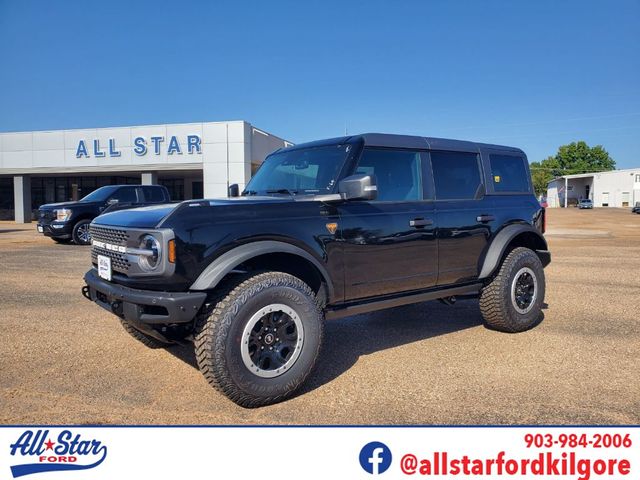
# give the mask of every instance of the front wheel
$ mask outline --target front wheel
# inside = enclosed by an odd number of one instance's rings
[[[73,229],[72,234],[73,241],[78,245],[91,245],[91,237],[89,227],[92,220],[81,220],[76,223]]]
[[[504,260],[497,275],[483,290],[480,297],[480,307],[483,318],[488,326],[497,330],[514,333],[527,330],[539,323],[542,318],[541,308],[544,300],[545,290],[545,278],[542,264],[536,253],[527,248],[519,247],[511,251]]]
[[[240,406],[251,408],[279,402],[292,395],[308,377],[318,357],[323,335],[323,316],[317,304],[315,296],[309,286],[295,276],[279,272],[265,272],[243,277],[229,284],[212,304],[198,317],[194,339],[196,356],[200,370],[211,385]]]

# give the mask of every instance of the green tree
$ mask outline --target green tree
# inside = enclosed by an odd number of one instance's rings
[[[569,174],[586,173],[606,171],[615,169],[615,162],[604,148],[600,145],[589,147],[585,141],[578,141],[559,147],[557,154],[549,157],[539,162],[533,162],[530,164],[532,179],[536,195],[546,195],[547,184],[556,177]]]

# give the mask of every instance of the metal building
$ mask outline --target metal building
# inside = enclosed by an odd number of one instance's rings
[[[563,207],[572,206],[582,199],[591,199],[595,207],[617,207],[622,208],[631,207],[640,201],[640,167],[632,169],[616,170],[604,172],[568,175],[556,178],[548,184],[547,195],[547,202],[549,207]]]

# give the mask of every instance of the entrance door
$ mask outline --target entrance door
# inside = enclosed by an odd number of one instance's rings
[[[602,195],[602,202],[601,202],[603,207],[608,207],[609,205],[609,192],[603,192]]]

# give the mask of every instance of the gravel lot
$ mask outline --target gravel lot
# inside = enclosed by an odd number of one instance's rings
[[[484,329],[476,301],[462,301],[451,307],[432,302],[329,322],[320,363],[304,391],[294,399],[274,406],[251,410],[240,408],[210,388],[198,371],[190,348],[178,346],[162,350],[149,350],[127,335],[113,316],[84,300],[80,293],[83,274],[89,266],[89,248],[56,244],[35,232],[35,224],[20,226],[0,221],[0,423],[145,424],[149,423],[194,424],[440,424],[581,423],[640,424],[640,216],[621,209],[569,210],[548,210],[548,239],[554,260],[548,268],[545,319],[538,327],[526,333],[511,335]]]

